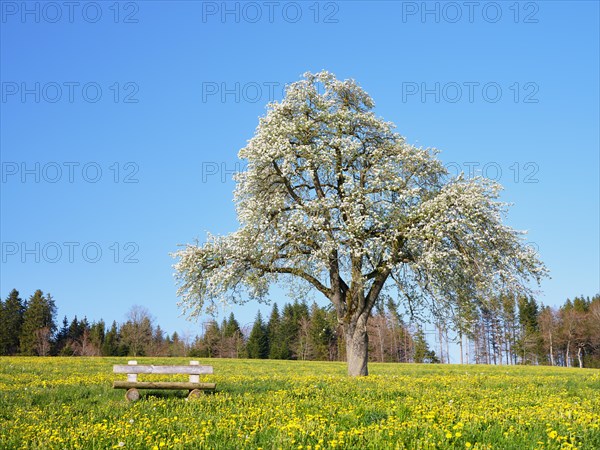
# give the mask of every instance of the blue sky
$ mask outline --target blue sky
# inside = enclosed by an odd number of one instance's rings
[[[441,158],[451,170],[482,172],[505,185],[503,200],[515,203],[506,222],[516,228],[529,230],[529,238],[551,271],[539,300],[554,306],[575,295],[593,295],[599,291],[599,2],[475,2],[471,7],[461,2],[201,2],[197,1],[85,2],[2,2],[0,75],[2,83],[0,142],[2,166],[0,224],[2,247],[0,294],[4,299],[14,287],[26,298],[39,288],[54,294],[61,316],[122,321],[131,305],[144,304],[166,331],[198,331],[201,327],[179,317],[170,253],[180,244],[204,238],[207,231],[220,235],[236,229],[231,170],[236,169],[237,153],[251,137],[268,100],[281,98],[282,86],[299,78],[303,72],[327,69],[341,78],[354,78],[375,98],[377,114],[394,123],[411,144],[441,149]],[[259,306],[252,304],[232,309],[242,324],[251,322]],[[272,299],[281,303],[288,299],[276,288]]]

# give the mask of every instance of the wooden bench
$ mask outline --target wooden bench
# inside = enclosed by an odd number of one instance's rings
[[[213,383],[201,383],[199,377],[202,374],[213,374],[213,366],[200,366],[198,361],[190,361],[190,366],[180,365],[137,365],[137,361],[128,361],[128,365],[113,365],[113,372],[127,374],[127,381],[114,381],[113,386],[114,389],[128,389],[125,395],[128,401],[135,401],[139,399],[140,395],[138,389],[158,389],[189,390],[188,398],[192,398],[199,397],[206,390],[215,390],[217,384]],[[189,382],[170,382],[138,381],[138,374],[189,374]]]

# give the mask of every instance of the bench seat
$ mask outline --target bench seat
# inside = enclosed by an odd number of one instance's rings
[[[216,387],[216,383],[205,383],[183,382],[147,382],[113,381],[113,388],[118,389],[129,389],[133,388],[142,389],[161,389],[184,390],[192,390],[196,389],[209,390],[214,390]]]
[[[216,388],[216,383],[212,383],[200,382],[200,374],[213,374],[213,366],[201,366],[198,361],[191,361],[189,366],[181,365],[137,365],[137,361],[129,361],[128,365],[113,365],[113,372],[118,373],[127,374],[127,381],[113,381],[113,389],[128,389],[125,396],[128,401],[134,401],[139,399],[139,394],[138,389],[156,389],[185,390],[189,390],[189,398],[195,398],[201,396],[204,390],[214,391]],[[181,381],[137,381],[138,374],[176,374],[189,375],[189,381],[185,382]]]

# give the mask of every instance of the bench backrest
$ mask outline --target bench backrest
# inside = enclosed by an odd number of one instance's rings
[[[189,366],[181,365],[137,365],[137,361],[129,361],[127,365],[113,365],[113,373],[123,373],[128,375],[128,381],[137,381],[137,374],[186,374],[190,375],[190,382],[199,382],[199,375],[204,374],[213,374],[213,366],[199,365],[199,361],[191,361]]]

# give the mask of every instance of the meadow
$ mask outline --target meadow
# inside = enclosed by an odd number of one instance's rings
[[[217,382],[217,392],[188,401],[184,391],[142,391],[141,401],[127,403],[123,390],[112,390],[112,380],[125,378],[112,373],[112,364],[126,364],[127,358],[48,358],[2,357],[0,361],[0,449],[96,449],[121,448],[174,449],[365,449],[600,449],[600,371],[547,367],[459,365],[370,364],[371,376],[359,379],[346,378],[344,363],[214,359],[200,361],[214,366],[214,374],[201,379]],[[188,364],[188,358],[137,358],[139,363],[170,364]],[[186,380],[186,376],[169,378]]]

